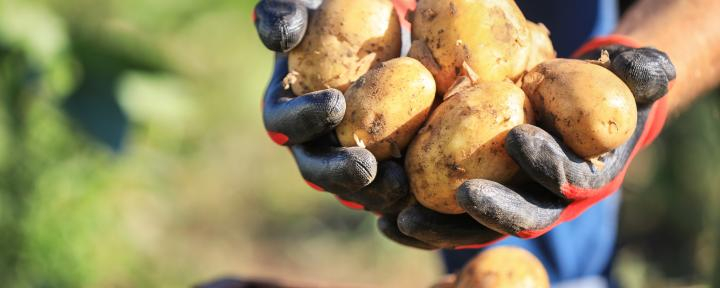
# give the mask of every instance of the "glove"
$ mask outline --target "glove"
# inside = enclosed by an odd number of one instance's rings
[[[383,215],[378,222],[380,230],[391,239],[410,246],[425,249],[434,249],[460,243],[476,243],[498,238],[502,235],[479,224],[469,216],[443,215],[420,206],[412,200],[402,160],[377,162],[368,150],[357,147],[344,148],[339,146],[334,136],[333,130],[343,118],[345,111],[344,97],[339,90],[329,89],[295,97],[290,91],[283,89],[282,80],[288,72],[286,55],[277,54],[273,76],[264,96],[263,107],[263,117],[266,129],[271,139],[278,144],[289,146],[301,173],[308,184],[315,189],[334,193],[342,203],[351,208],[369,210]],[[268,49],[282,53],[290,51],[300,43],[307,28],[309,7],[317,7],[320,1],[263,0],[258,3],[254,11],[254,19],[260,39]],[[413,217],[414,221],[405,226],[417,225],[418,229],[432,234],[435,230],[443,232],[424,237],[428,243],[408,236],[400,232],[395,224],[401,210],[409,206],[415,209],[407,209],[423,217]],[[414,8],[414,0],[399,0],[394,2],[402,20],[407,10]],[[403,27],[408,28],[410,24],[403,20]],[[478,231],[485,231],[488,236],[482,236]],[[455,235],[449,239],[443,236],[448,234]],[[475,230],[467,229],[467,226],[474,226]],[[457,222],[453,227],[449,222]]]
[[[309,9],[315,9],[320,6],[323,0],[261,0],[256,6],[253,12],[253,20],[260,39],[267,48],[273,51],[283,53],[288,52],[298,45],[301,41],[306,31],[308,23]],[[410,24],[405,18],[407,11],[415,8],[415,0],[392,0],[404,28],[409,29]]]
[[[413,202],[401,160],[378,162],[368,150],[360,147],[340,147],[333,131],[342,120],[345,112],[345,101],[341,92],[335,89],[322,90],[297,97],[283,87],[282,80],[288,72],[286,52],[297,46],[302,40],[308,23],[308,9],[319,5],[319,1],[312,1],[313,6],[304,1],[278,0],[263,0],[258,3],[253,14],[259,37],[266,47],[276,52],[274,72],[264,96],[263,105],[263,119],[269,137],[277,144],[288,146],[295,159],[301,174],[310,187],[320,191],[330,191],[346,206],[353,209],[365,209],[383,215],[378,222],[380,229],[390,238],[403,244],[423,249],[436,249],[440,243],[432,245],[408,236],[400,232],[396,223],[397,216],[402,209],[410,205],[429,213],[426,219],[435,219],[434,212],[419,206]],[[414,1],[394,1],[401,16],[414,6]],[[501,235],[478,224],[472,218],[464,217],[464,223],[470,223],[497,237]],[[486,240],[476,238],[477,233],[473,233],[469,243]],[[419,222],[420,225],[433,225],[434,222]],[[442,242],[448,241],[441,238],[435,240]],[[404,28],[410,23],[404,22]]]
[[[308,8],[317,8],[322,0],[263,0],[258,3],[253,11],[253,21],[259,36],[264,45],[270,50],[281,53],[290,51],[300,43],[306,31],[308,23]]]
[[[667,101],[663,97],[668,91],[675,76],[675,70],[667,55],[653,48],[629,48],[638,46],[629,39],[619,36],[612,36],[592,41],[579,50],[577,56],[597,59],[600,47],[609,52],[611,61],[610,70],[626,83],[634,95],[638,109],[636,130],[627,142],[601,158],[605,165],[603,169],[597,169],[573,153],[560,141],[539,128],[531,125],[521,125],[511,130],[506,139],[506,148],[509,154],[518,164],[525,173],[543,188],[552,193],[555,198],[533,202],[531,194],[540,192],[539,189],[512,189],[492,182],[480,180],[467,181],[458,191],[459,202],[476,220],[495,230],[524,238],[538,237],[561,223],[572,220],[591,206],[619,189],[629,165],[637,152],[646,147],[656,138],[665,122],[667,113]],[[489,200],[502,197],[515,199],[511,208],[507,202]],[[515,223],[506,219],[523,219]]]
[[[289,145],[303,177],[315,189],[334,192],[349,207],[374,211],[383,215],[378,220],[378,228],[389,238],[403,244],[424,249],[447,248],[476,248],[486,246],[502,239],[508,234],[526,238],[538,237],[562,222],[572,220],[591,205],[604,198],[617,189],[622,182],[626,168],[636,152],[651,142],[659,132],[664,122],[667,108],[662,100],[653,105],[653,101],[665,94],[674,75],[674,69],[664,53],[649,48],[629,49],[637,46],[623,38],[615,36],[593,41],[580,50],[584,54],[599,47],[605,47],[611,52],[612,70],[629,85],[638,103],[638,123],[635,134],[627,143],[604,157],[605,169],[597,171],[571,152],[559,141],[535,126],[523,125],[511,130],[506,141],[508,152],[534,182],[521,182],[507,186],[480,179],[468,181],[458,189],[457,200],[468,214],[445,215],[420,206],[408,193],[407,181],[400,161],[377,162],[369,151],[360,147],[340,148],[331,131],[342,119],[344,112],[344,99],[338,90],[329,89],[294,98],[292,94],[282,88],[282,79],[287,72],[287,59],[282,55],[277,55],[275,73],[265,96],[263,112],[266,127],[271,138],[280,145]],[[286,15],[296,15],[307,23],[307,14],[292,12],[308,8],[298,1],[261,1],[256,10],[256,22],[259,27],[265,19],[285,19]],[[275,37],[275,39],[296,39],[285,44],[275,44],[262,35],[273,35],[258,27],[258,31],[266,46],[276,50],[287,51],[299,43],[301,37]],[[284,14],[272,9],[271,2],[286,2],[294,8]],[[284,27],[278,23],[265,27]]]
[[[280,53],[276,54],[274,72],[263,99],[263,119],[268,134],[273,141],[280,145],[288,146],[295,159],[301,174],[308,184],[314,189],[334,193],[343,204],[354,209],[364,209],[381,213],[397,213],[409,203],[410,197],[407,180],[400,161],[384,161],[379,163],[368,149],[357,147],[341,147],[335,137],[334,128],[343,120],[346,105],[344,97],[338,89],[327,89],[295,97],[291,91],[284,89],[282,80],[288,73],[288,63],[287,56],[281,53],[289,51],[300,43],[306,30],[308,19],[308,9],[317,7],[321,1],[264,0],[258,3],[255,9],[254,18],[259,37],[268,48]]]
[[[598,169],[573,153],[558,139],[538,127],[527,124],[516,127],[508,133],[505,145],[509,154],[532,181],[516,181],[508,185],[481,179],[467,180],[456,193],[458,204],[468,213],[460,215],[445,215],[431,211],[416,204],[405,209],[396,216],[389,216],[380,220],[379,226],[387,236],[401,243],[413,243],[408,238],[445,248],[477,248],[489,245],[509,235],[525,238],[538,237],[560,224],[574,219],[589,207],[618,190],[623,181],[627,168],[637,152],[651,143],[661,130],[667,116],[667,103],[663,97],[670,88],[675,76],[675,70],[666,54],[652,48],[633,48],[639,46],[630,39],[620,36],[611,36],[591,41],[580,49],[574,57],[597,59],[601,50],[608,50],[611,61],[610,70],[627,84],[635,97],[638,109],[636,131],[626,143],[605,155],[600,159],[605,165],[603,169]],[[391,227],[394,220],[397,228]],[[471,216],[476,221],[468,221]]]

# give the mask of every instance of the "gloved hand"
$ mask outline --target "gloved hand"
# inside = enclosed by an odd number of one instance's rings
[[[263,100],[263,115],[265,126],[271,139],[278,144],[289,146],[301,173],[311,187],[336,194],[342,203],[351,208],[369,210],[382,215],[378,223],[381,230],[390,238],[404,244],[424,249],[454,246],[458,243],[480,243],[503,236],[479,224],[468,216],[444,215],[432,211],[413,203],[403,165],[403,159],[378,163],[368,150],[357,147],[343,148],[338,145],[333,130],[343,118],[345,111],[344,97],[340,91],[333,89],[319,91],[296,97],[288,90],[283,89],[282,79],[287,75],[287,55],[281,54],[291,50],[301,42],[307,28],[309,9],[319,6],[321,1],[302,0],[261,0],[254,10],[254,20],[259,36],[266,47],[277,52],[274,73]],[[427,243],[408,236],[400,232],[395,221],[400,211],[409,205],[413,208],[406,211],[417,211],[426,218],[414,217],[425,232],[432,233],[436,229],[444,232],[437,234],[443,237],[425,238]],[[414,7],[414,0],[393,0],[402,20],[407,10]],[[482,236],[478,231],[485,231],[488,236]],[[410,23],[404,22],[404,28]],[[468,226],[476,228],[470,230]]]
[[[638,46],[632,40],[619,36],[610,36],[591,41],[579,50],[575,57],[598,59],[601,50],[606,50],[610,53],[611,64],[610,69],[631,88],[638,107],[636,130],[628,142],[603,156],[604,168],[598,169],[572,152],[557,138],[535,126],[527,124],[516,127],[509,132],[505,145],[509,154],[532,181],[523,181],[508,186],[482,179],[467,180],[457,191],[457,202],[469,215],[443,215],[417,205],[406,208],[394,219],[390,217],[381,220],[381,228],[391,232],[400,232],[415,239],[441,247],[470,247],[475,248],[487,245],[500,238],[502,234],[528,238],[538,237],[561,223],[572,220],[588,208],[619,189],[629,165],[636,153],[651,143],[659,133],[666,119],[667,109],[666,99],[661,97],[666,94],[675,78],[675,70],[666,54],[652,48],[630,48]],[[495,231],[495,236],[482,227],[488,227]],[[394,220],[398,229],[389,228]],[[478,222],[469,221],[469,216]]]
[[[339,90],[333,89],[318,91],[296,97],[290,90],[284,89],[282,80],[288,73],[287,56],[282,52],[288,52],[300,43],[308,25],[308,9],[318,7],[321,1],[262,0],[255,7],[254,19],[258,33],[263,43],[270,49],[276,52],[274,73],[265,94],[263,104],[263,118],[266,129],[271,139],[278,144],[288,146],[295,159],[301,174],[309,185],[317,190],[333,192],[346,206],[356,209],[365,209],[379,213],[398,213],[411,199],[405,174],[400,161],[385,161],[378,163],[369,150],[358,147],[340,147],[333,130],[343,119],[346,106],[344,97]]]
[[[674,68],[664,53],[649,48],[631,49],[639,46],[624,38],[613,36],[589,42],[578,54],[597,59],[601,48],[609,50],[612,62],[612,71],[628,84],[638,103],[638,124],[634,135],[628,142],[604,156],[605,169],[597,170],[566,148],[564,144],[539,128],[531,125],[522,125],[512,130],[505,142],[509,153],[532,180],[505,186],[494,182],[478,179],[468,181],[458,189],[457,199],[468,214],[445,215],[423,207],[409,197],[407,181],[400,161],[387,161],[379,164],[368,150],[358,147],[340,148],[331,130],[341,121],[345,106],[344,99],[338,90],[329,89],[294,98],[289,91],[282,89],[282,78],[287,74],[287,59],[283,54],[276,57],[275,73],[265,96],[263,113],[266,127],[272,139],[281,145],[289,145],[304,178],[314,188],[333,192],[350,207],[367,209],[382,214],[378,221],[379,228],[387,237],[403,244],[425,249],[444,248],[475,248],[491,244],[509,235],[530,238],[540,236],[562,222],[572,220],[590,206],[617,190],[622,182],[627,167],[637,151],[646,146],[657,136],[664,122],[667,108],[664,99],[652,104],[667,92],[670,81],[674,79]],[[258,31],[266,46],[277,51],[287,52],[301,41],[307,22],[307,8],[298,1],[264,0],[259,3],[256,9]],[[281,34],[269,27],[282,27],[281,31],[301,31],[297,35]],[[294,30],[287,27],[303,27]]]

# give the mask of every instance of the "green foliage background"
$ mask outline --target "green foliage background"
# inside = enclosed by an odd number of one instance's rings
[[[344,209],[329,195],[313,192],[304,185],[288,153],[271,143],[264,134],[259,108],[261,94],[271,72],[272,55],[258,42],[250,18],[254,1],[192,0],[0,0],[0,281],[3,287],[180,287],[227,275],[310,279],[398,287],[424,287],[441,276],[441,266],[436,254],[400,247],[377,234],[373,216]],[[720,192],[720,131],[716,127],[720,119],[720,99],[715,95],[706,98],[671,123],[659,141],[636,161],[626,186],[620,249],[616,274],[623,283],[632,287],[709,283],[720,274],[718,239]],[[119,150],[109,148],[88,135],[87,130],[65,112],[67,97],[76,96],[116,99],[130,124],[129,134]]]

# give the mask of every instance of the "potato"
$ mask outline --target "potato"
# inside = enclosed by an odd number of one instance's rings
[[[363,145],[373,153],[378,160],[383,160],[393,157],[401,157],[401,153],[424,122],[428,115],[435,96],[435,82],[430,72],[417,60],[407,57],[403,57],[387,61],[370,70],[352,85],[345,94],[347,108],[344,119],[335,130],[342,146],[352,146]]]
[[[457,275],[453,274],[449,274],[445,276],[441,279],[441,280],[432,285],[431,288],[456,288],[456,285]]]
[[[399,19],[390,0],[326,0],[312,15],[306,34],[302,42],[289,53],[288,65],[290,73],[286,79],[296,96],[328,88],[334,88],[344,91],[353,82],[373,66],[387,60],[400,56],[401,40]]]
[[[542,263],[533,255],[524,249],[513,247],[499,247],[484,251],[467,263],[461,272],[457,279],[455,288],[480,288],[489,287],[496,288],[511,287],[515,288],[520,287],[537,288],[550,287],[549,277]]]
[[[477,72],[480,82],[499,81],[509,78],[515,82],[526,70],[536,41],[533,37],[548,37],[547,34],[538,33],[531,35],[530,30],[539,31],[535,27],[529,28],[526,20],[514,1],[506,0],[418,0],[416,11],[412,15],[412,39],[424,42],[431,52],[440,69],[436,72],[432,70],[440,93],[445,93],[463,71],[462,67],[464,62]],[[549,38],[546,43],[550,43]]]
[[[532,103],[541,126],[560,137],[575,153],[586,159],[591,160],[625,143],[632,135],[636,127],[637,109],[632,93],[626,84],[609,70],[601,66],[587,61],[568,59],[556,59],[543,62],[523,77],[522,86]]]
[[[556,57],[556,53],[549,37],[549,30],[542,24],[536,24],[529,21],[527,23],[531,39],[532,45],[527,65],[527,71],[533,68],[537,65],[545,61]]]
[[[509,181],[519,169],[504,149],[504,140],[510,129],[520,124],[527,123],[533,118],[530,102],[520,88],[507,81],[480,83],[459,91],[452,89],[453,93],[433,111],[427,123],[421,130],[408,148],[405,165],[412,191],[419,202],[425,207],[445,214],[459,214],[464,212],[456,201],[456,189],[466,180],[480,178],[501,182]]]

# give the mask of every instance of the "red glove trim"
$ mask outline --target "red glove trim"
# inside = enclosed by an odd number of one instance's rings
[[[256,8],[254,8],[252,12],[252,16],[251,17],[253,18],[251,18],[254,24],[257,20]]]
[[[343,205],[351,209],[356,210],[364,210],[364,206],[358,203],[346,200],[343,199],[336,195],[337,200]],[[325,192],[325,189],[316,184],[313,183],[305,179],[305,183],[313,189],[320,192]]]
[[[600,201],[619,189],[624,179],[629,165],[640,150],[648,146],[659,134],[663,127],[667,117],[668,109],[667,98],[663,97],[654,103],[644,126],[643,131],[638,140],[624,166],[617,176],[604,186],[598,189],[591,189],[573,186],[565,182],[561,187],[561,191],[568,199],[573,200],[562,212],[557,221],[551,225],[543,229],[522,231],[517,235],[522,238],[535,238],[546,233],[561,223],[573,220],[592,205]],[[605,46],[617,44],[635,48],[639,47],[636,41],[625,36],[619,35],[611,35],[606,37],[596,38],[581,47],[572,57],[576,57]]]
[[[602,47],[614,45],[621,45],[633,48],[640,48],[642,45],[637,41],[631,38],[624,35],[614,34],[602,37],[599,37],[592,39],[583,45],[570,56],[573,58],[578,58],[583,55]]]
[[[305,180],[305,183],[313,189],[320,192],[325,192],[325,189],[316,184],[313,183],[307,180]]]
[[[340,203],[345,206],[351,209],[356,210],[364,210],[364,206],[358,203],[346,200],[343,199],[336,195],[335,196]],[[307,185],[313,189],[320,192],[325,192],[326,190],[318,185],[311,182],[307,180],[304,180]]]
[[[283,145],[288,142],[289,138],[289,137],[282,133],[270,131],[267,131],[267,133],[273,142],[274,142],[279,145]]]
[[[349,208],[355,210],[364,210],[364,206],[358,203],[342,199],[338,196],[336,196],[336,197],[340,203]]]
[[[480,244],[476,244],[459,246],[453,248],[453,250],[459,250],[474,249],[478,249],[486,247],[497,243],[501,241],[506,239],[509,235],[505,235],[495,240]]]
[[[666,121],[668,113],[669,107],[667,97],[664,97],[655,102],[653,109],[655,109],[654,113],[656,118],[651,122],[647,122],[651,127],[642,144],[642,148],[649,146],[657,137],[660,133]],[[674,80],[668,84],[668,90],[671,90],[674,85]]]

